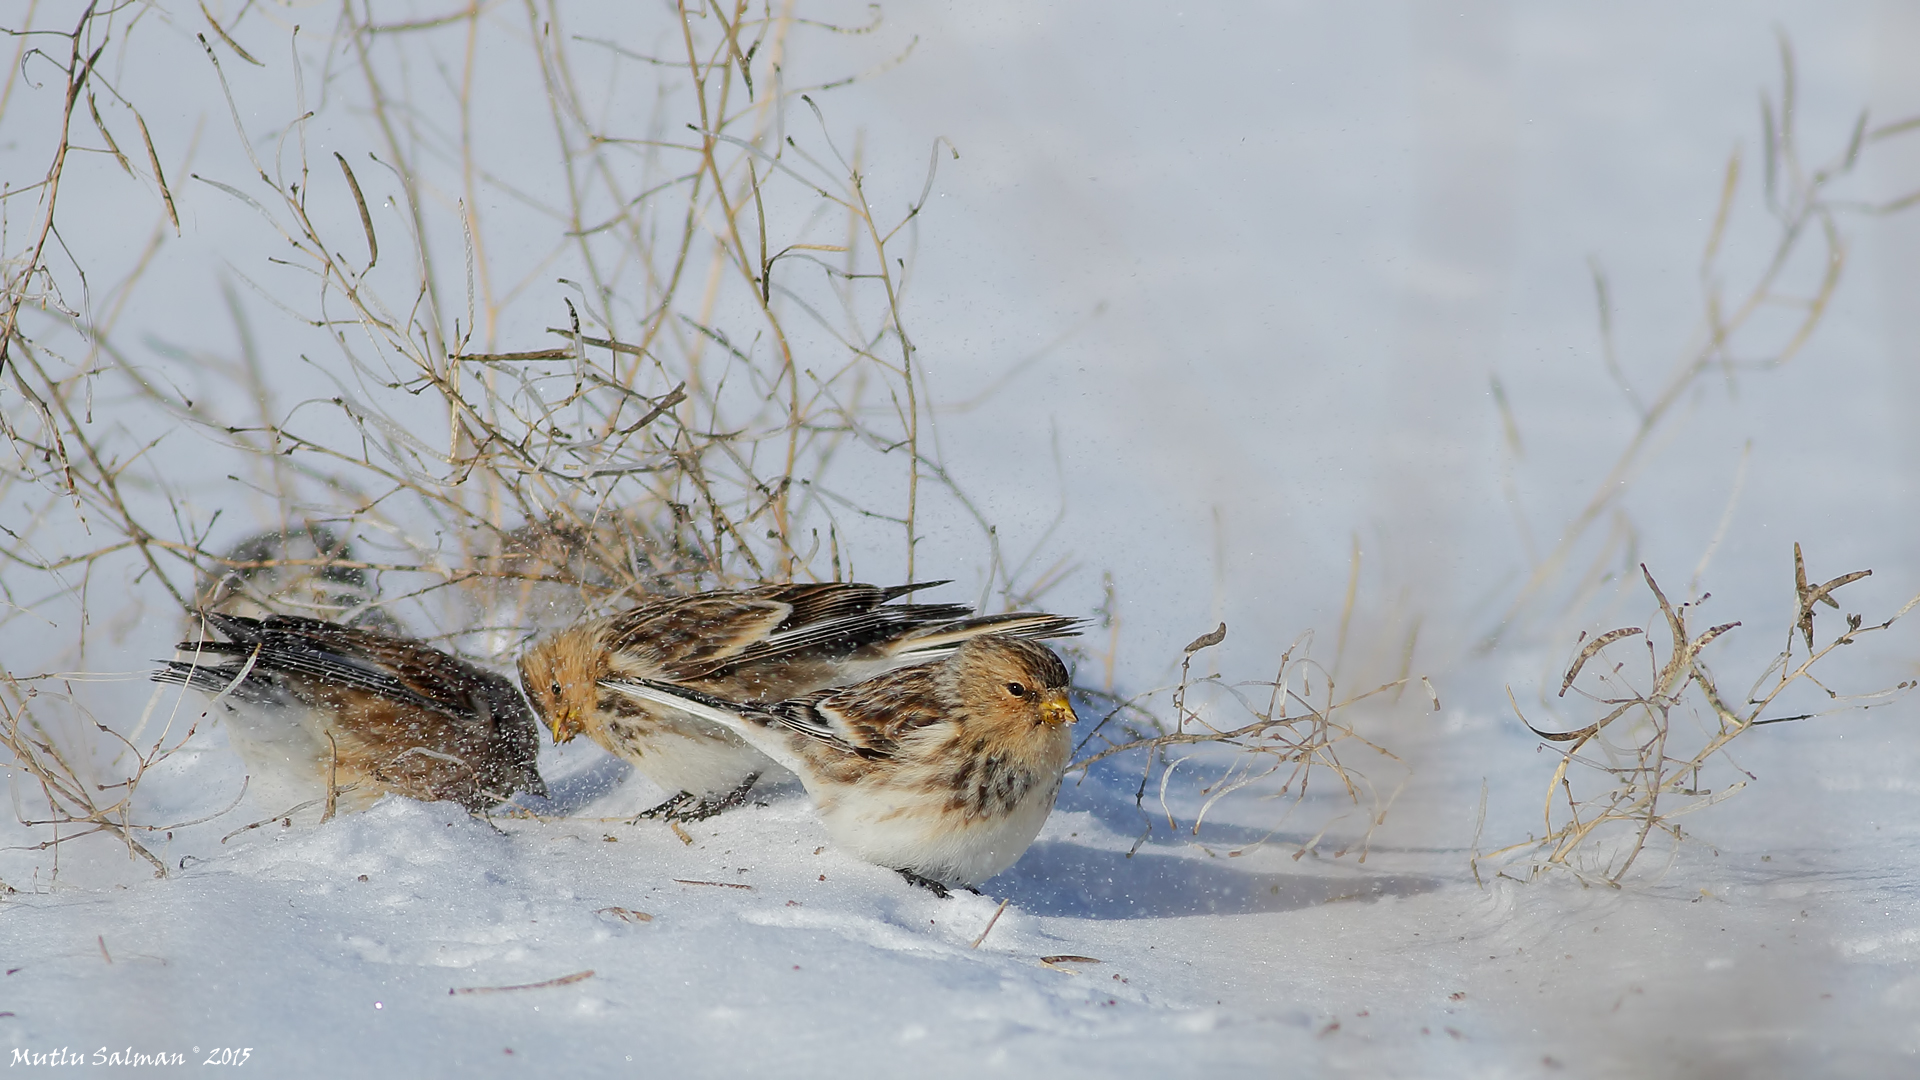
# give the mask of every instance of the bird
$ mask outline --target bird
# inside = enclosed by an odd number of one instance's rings
[[[997,633],[968,638],[943,659],[891,671],[860,682],[768,704],[738,703],[655,679],[603,679],[604,687],[635,700],[666,705],[725,726],[800,777],[834,843],[869,862],[894,869],[909,882],[946,897],[948,881],[970,888],[1010,866],[1025,852],[1050,814],[1072,752],[1069,728],[1077,719],[1069,699],[1070,677],[1060,657],[1039,642]]]
[[[399,633],[399,623],[377,603],[377,589],[357,561],[351,543],[323,524],[309,522],[302,525],[253,535],[236,543],[212,570],[203,570],[196,587],[193,609],[255,618],[291,613],[324,618],[347,625]]]
[[[518,652],[528,626],[560,628],[585,618],[598,599],[630,592],[639,595],[664,595],[688,592],[685,582],[697,579],[704,566],[697,554],[673,543],[640,510],[600,513],[585,521],[569,515],[534,518],[507,532],[484,531],[471,537],[456,591],[465,610],[455,616],[488,654]]]
[[[261,786],[255,800],[285,818],[312,805],[323,805],[322,821],[339,811],[363,809],[388,792],[423,801],[452,800],[475,814],[521,790],[545,797],[547,790],[537,768],[538,728],[518,688],[508,679],[411,638],[295,616],[272,615],[259,619],[207,611],[199,616],[228,640],[185,641],[175,647],[192,658],[168,661],[150,677],[210,694],[222,706],[229,737],[248,765],[250,782]]]
[[[726,727],[677,708],[610,691],[602,684],[609,679],[661,680],[732,702],[772,702],[855,681],[901,666],[943,657],[969,638],[992,632],[1042,639],[1076,633],[1081,620],[1032,611],[976,617],[966,604],[891,604],[902,596],[946,582],[880,587],[858,583],[832,582],[773,585],[650,599],[622,613],[582,622],[537,642],[521,657],[519,668],[526,695],[559,744],[584,733],[672,794],[667,800],[639,815],[674,821],[701,820],[742,804],[760,777],[785,773],[775,761]]]

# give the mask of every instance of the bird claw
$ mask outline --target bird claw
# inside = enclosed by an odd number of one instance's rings
[[[896,868],[896,872],[909,884],[933,893],[937,897],[941,899],[948,899],[951,895],[949,888],[944,884],[936,880],[906,869]],[[978,890],[974,889],[970,886],[962,886],[977,894]]]
[[[628,824],[636,824],[643,819],[664,817],[669,821],[677,820],[674,814],[683,806],[697,798],[692,793],[682,791],[653,807],[637,814]]]
[[[732,791],[716,797],[703,797],[684,791],[679,793],[650,809],[643,811],[634,818],[632,823],[649,818],[658,818],[670,823],[702,821],[745,804],[751,790],[759,778],[759,773],[750,775]]]

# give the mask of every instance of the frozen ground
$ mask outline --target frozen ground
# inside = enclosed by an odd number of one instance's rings
[[[1740,797],[1685,820],[1695,839],[1624,891],[1471,876],[1469,855],[1536,831],[1552,761],[1505,711],[1504,683],[1531,709],[1572,635],[1519,641],[1488,658],[1463,655],[1528,559],[1509,500],[1548,543],[1598,478],[1630,420],[1597,360],[1588,256],[1609,270],[1625,367],[1649,380],[1680,352],[1699,312],[1693,275],[1726,156],[1738,143],[1755,169],[1757,92],[1777,83],[1775,23],[1795,41],[1811,155],[1841,144],[1858,107],[1885,118],[1920,110],[1920,25],[1891,3],[1609,7],[1603,14],[1478,3],[1452,17],[1405,5],[1302,6],[1219,18],[1089,4],[890,8],[886,32],[922,40],[912,61],[835,99],[834,121],[867,127],[881,177],[896,164],[916,191],[932,133],[958,144],[927,217],[910,317],[940,393],[1017,374],[993,407],[943,417],[947,451],[1004,534],[1036,540],[1064,491],[1068,517],[1038,561],[1070,552],[1087,567],[1048,602],[1082,615],[1111,568],[1124,604],[1121,683],[1150,686],[1184,640],[1226,618],[1241,663],[1257,665],[1308,627],[1332,636],[1356,532],[1368,549],[1368,603],[1429,614],[1423,654],[1447,711],[1379,733],[1413,769],[1367,857],[1293,854],[1340,806],[1313,801],[1264,846],[1267,804],[1228,801],[1200,841],[1159,833],[1129,858],[1142,823],[1120,770],[1072,786],[1032,852],[979,896],[940,901],[829,850],[795,790],[686,831],[623,821],[658,795],[589,748],[546,758],[562,820],[473,821],[454,808],[393,802],[306,832],[259,828],[224,841],[240,813],[175,831],[161,881],[98,840],[46,852],[1,851],[0,1053],[169,1051],[196,1065],[220,1047],[251,1048],[246,1068],[274,1075],[958,1074],[1472,1076],[1902,1076],[1920,1059],[1920,790],[1913,706],[1756,730],[1739,751],[1756,780]],[[1790,615],[1788,545],[1799,539],[1827,573],[1873,566],[1849,609],[1888,614],[1920,587],[1913,547],[1920,227],[1853,219],[1852,265],[1826,326],[1793,367],[1704,391],[1629,503],[1643,559],[1683,581],[1712,537],[1749,441],[1751,472],[1705,585],[1754,635],[1728,641],[1730,670],[1767,654]],[[158,818],[216,809],[239,785],[238,765],[212,730],[142,787]],[[203,289],[230,224],[204,189],[183,187],[191,273],[162,288]],[[162,654],[178,628],[171,612],[124,626],[91,666],[129,671]],[[180,298],[126,316],[165,341],[191,340],[209,317]],[[1865,178],[1882,195],[1920,185],[1920,155],[1892,146]],[[1887,639],[1855,675],[1912,677],[1910,639]],[[1488,375],[1512,396],[1526,454],[1506,459]],[[924,549],[962,577],[980,561],[958,529]],[[99,712],[138,713],[142,690],[84,687]],[[14,621],[8,663],[43,647]],[[1058,474],[1031,449],[1059,432]],[[42,838],[6,822],[0,844]]]

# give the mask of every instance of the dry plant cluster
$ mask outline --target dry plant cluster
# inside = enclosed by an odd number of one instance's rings
[[[1531,877],[1558,870],[1618,887],[1652,840],[1670,840],[1675,853],[1684,834],[1676,819],[1733,797],[1755,778],[1730,755],[1730,744],[1753,728],[1885,704],[1916,684],[1910,680],[1867,693],[1846,694],[1824,685],[1813,669],[1833,652],[1888,628],[1920,602],[1917,596],[1884,622],[1865,624],[1863,615],[1850,613],[1830,640],[1816,639],[1815,615],[1820,604],[1838,608],[1835,591],[1872,573],[1857,570],[1815,585],[1808,582],[1802,552],[1795,544],[1796,610],[1783,647],[1743,695],[1728,693],[1707,663],[1707,647],[1740,625],[1737,621],[1690,630],[1688,616],[1709,599],[1673,604],[1644,565],[1640,573],[1658,608],[1666,641],[1640,626],[1620,627],[1583,640],[1559,687],[1559,698],[1570,692],[1604,712],[1598,719],[1573,731],[1549,732],[1533,725],[1514,702],[1515,713],[1539,738],[1566,745],[1553,772],[1543,809],[1544,835],[1474,858],[1496,862],[1525,851]],[[1826,707],[1818,712],[1778,713],[1789,692],[1805,686],[1824,694]]]
[[[156,696],[134,726],[94,717],[76,690],[100,635],[170,634],[216,593],[246,590],[262,608],[399,626],[487,664],[508,661],[530,633],[659,592],[888,573],[928,577],[914,555],[930,518],[975,525],[988,570],[981,597],[1008,606],[1033,604],[1070,569],[1008,556],[938,450],[923,370],[903,316],[921,212],[952,146],[936,140],[924,175],[905,189],[873,193],[860,139],[837,134],[821,100],[865,72],[804,84],[793,75],[807,46],[871,33],[740,0],[663,7],[621,34],[576,32],[561,4],[473,5],[441,17],[379,22],[371,5],[204,4],[192,11],[98,0],[78,15],[34,7],[5,17],[14,52],[0,122],[45,155],[44,176],[0,197],[0,423],[10,452],[0,472],[0,631],[65,637],[67,672],[0,672],[0,723],[13,806],[41,850],[105,833],[165,873],[150,837],[192,822],[156,822],[137,797],[142,780],[195,736],[205,714]],[[1188,703],[1215,675],[1170,691],[1120,700],[1093,732],[1082,765],[1134,753],[1164,795],[1185,755],[1212,745],[1204,803],[1259,783],[1297,799],[1315,769],[1359,795],[1335,749],[1352,736],[1329,678],[1294,689],[1291,651],[1261,705],[1237,689],[1247,722],[1223,724]],[[122,321],[181,238],[183,212],[248,225],[258,258],[226,253],[216,292],[238,349],[148,339],[134,346]],[[148,126],[147,71],[190,31],[199,51],[178,78],[216,87],[224,106],[192,134]],[[85,224],[101,199],[151,207],[152,229],[102,245]],[[231,538],[264,528],[312,536],[299,551],[235,547]],[[354,595],[289,588],[319,578]]]
[[[1622,596],[1642,582],[1657,602],[1666,642],[1637,626],[1578,636],[1581,647],[1558,688],[1598,708],[1598,718],[1569,732],[1549,733],[1529,723],[1516,700],[1513,710],[1536,736],[1566,745],[1549,779],[1543,835],[1473,858],[1477,880],[1481,861],[1524,853],[1532,876],[1567,869],[1583,879],[1619,885],[1652,840],[1683,838],[1675,818],[1732,797],[1752,778],[1727,754],[1731,742],[1756,727],[1885,703],[1914,682],[1858,694],[1827,688],[1813,670],[1837,649],[1886,628],[1920,601],[1910,602],[1884,622],[1866,625],[1854,614],[1832,640],[1816,646],[1813,618],[1816,605],[1838,606],[1832,592],[1871,573],[1862,569],[1810,587],[1798,543],[1794,548],[1796,612],[1785,645],[1743,696],[1725,693],[1707,665],[1702,650],[1739,623],[1718,624],[1696,634],[1687,628],[1688,614],[1708,598],[1672,604],[1640,558],[1639,529],[1622,504],[1660,445],[1684,419],[1682,405],[1706,381],[1780,369],[1798,356],[1828,313],[1850,252],[1840,223],[1845,215],[1885,216],[1920,204],[1920,191],[1882,202],[1861,201],[1840,190],[1872,146],[1920,130],[1920,117],[1875,125],[1863,109],[1830,160],[1810,167],[1802,157],[1796,66],[1790,42],[1780,35],[1781,85],[1761,98],[1761,202],[1774,227],[1771,247],[1744,287],[1730,288],[1726,248],[1746,169],[1738,149],[1729,158],[1699,268],[1703,312],[1696,336],[1647,396],[1637,391],[1616,355],[1608,280],[1594,264],[1602,362],[1637,423],[1581,510],[1558,530],[1559,542],[1537,556],[1524,520],[1520,524],[1533,565],[1493,630],[1479,642],[1482,653],[1545,622],[1554,636],[1611,592]],[[1688,591],[1695,594],[1730,526],[1745,474],[1745,457],[1717,528],[1693,572]],[[1768,716],[1790,692],[1812,686],[1828,698],[1824,712]],[[1513,456],[1520,454],[1517,422],[1496,377],[1493,387]],[[1621,650],[1645,651],[1645,669],[1634,673],[1626,661],[1606,663]],[[1745,779],[1706,780],[1714,766]],[[1573,564],[1582,547],[1591,553],[1584,568]]]

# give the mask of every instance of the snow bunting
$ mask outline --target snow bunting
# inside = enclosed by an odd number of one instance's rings
[[[597,516],[587,523],[558,516],[530,521],[506,533],[489,533],[471,542],[459,591],[468,610],[462,622],[473,633],[482,634],[487,655],[517,650],[528,627],[559,628],[580,620],[594,601],[626,591],[640,596],[687,593],[686,583],[696,579],[704,566],[695,554],[676,548],[635,511]]]
[[[284,817],[290,805],[324,806],[322,821],[337,809],[360,810],[388,792],[426,801],[453,800],[476,812],[521,790],[547,794],[536,767],[538,728],[513,682],[412,639],[297,617],[269,616],[263,620],[206,612],[203,618],[230,640],[180,643],[193,659],[171,661],[151,677],[214,695],[232,740],[246,762],[257,802]]]
[[[203,573],[196,586],[195,608],[254,619],[280,613],[294,613],[383,630],[399,631],[393,619],[373,603],[376,593],[364,569],[356,565],[351,544],[324,525],[312,524],[258,534],[239,541],[221,561],[224,565],[214,573]]]
[[[643,815],[695,821],[740,804],[760,776],[781,770],[765,754],[723,726],[675,707],[611,691],[605,680],[654,680],[673,683],[728,702],[771,702],[857,681],[893,668],[940,658],[968,639],[990,632],[1040,638],[1075,634],[1080,621],[1036,612],[974,617],[966,605],[889,603],[907,593],[943,582],[885,588],[853,583],[790,584],[653,599],[620,614],[581,623],[535,644],[520,660],[521,680],[535,711],[562,744],[583,732],[674,795]]]
[[[726,726],[800,777],[834,841],[865,860],[895,869],[910,881],[946,896],[943,881],[971,886],[1011,866],[1030,845],[1052,809],[1072,749],[1068,727],[1077,719],[1068,699],[1069,676],[1060,658],[1044,646],[1024,638],[990,634],[969,638],[943,660],[892,671],[864,681],[767,705],[737,703],[660,681],[610,678],[602,686],[635,700],[666,705]]]

